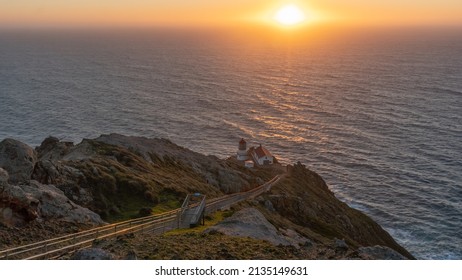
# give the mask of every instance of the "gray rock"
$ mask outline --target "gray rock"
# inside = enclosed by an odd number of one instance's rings
[[[0,208],[0,222],[1,224],[3,220],[4,221],[3,224],[8,225],[10,225],[11,222],[7,222],[10,221],[13,219],[13,210],[11,208],[7,207],[8,208]]]
[[[303,246],[305,247],[309,247],[313,246],[314,243],[310,240],[302,236],[295,231],[291,229],[279,229],[279,232],[283,234],[285,238],[286,239],[294,246],[298,248],[299,248],[301,244]]]
[[[359,256],[363,259],[370,260],[404,260],[408,259],[399,253],[388,247],[376,245],[377,246],[367,247],[362,247],[358,249]]]
[[[26,185],[7,185],[4,190],[3,195],[5,202],[3,205],[3,215],[0,219],[0,223],[7,225],[14,226],[21,225],[35,219],[52,220],[57,220],[80,224],[95,225],[100,225],[104,223],[99,215],[70,201],[61,190],[52,185],[45,185],[41,184],[36,181],[31,181]],[[10,215],[4,215],[7,208],[14,210]]]
[[[60,173],[57,169],[54,163],[50,160],[40,160],[37,164],[35,170],[34,169],[33,179],[37,180],[43,183],[50,184],[55,184],[59,182],[60,177]]]
[[[11,185],[7,183],[4,183],[1,190],[0,199],[0,224],[12,227],[22,225],[29,221],[36,219],[39,216],[37,207],[38,205],[38,201],[32,197],[25,195],[20,187]]]
[[[29,146],[19,141],[12,139],[4,139],[0,144],[0,167],[4,169],[8,172],[9,176],[9,182],[14,184],[28,182],[31,178],[32,173],[35,165],[37,161],[37,158],[35,150]]]
[[[90,205],[94,198],[93,197],[91,191],[84,188],[89,186],[81,183],[81,182],[85,182],[85,175],[79,170],[70,166],[67,166],[65,161],[42,159],[37,163],[31,179],[39,181],[41,184],[53,185],[62,190],[66,196],[79,205]]]
[[[87,139],[85,139],[79,144],[75,146],[73,142],[65,141],[61,141],[55,137],[48,137],[42,142],[40,146],[36,148],[39,160],[45,161],[46,160],[51,161],[55,163],[62,160],[82,160],[91,158],[97,154]]]
[[[340,239],[335,238],[334,241],[334,248],[337,250],[348,250],[349,247],[345,241],[346,240]]]
[[[58,138],[50,136],[51,137],[47,137],[44,141],[43,140],[40,146],[36,148],[36,150],[38,153],[40,157],[44,157],[44,155],[57,148],[55,147],[60,144],[58,143],[60,142]]]
[[[269,200],[265,200],[264,202],[265,208],[269,210],[270,211],[274,212],[275,210],[275,209],[271,201]]]
[[[250,237],[256,239],[269,241],[271,243],[275,245],[292,245],[299,248],[299,244],[303,244],[310,240],[300,236],[294,231],[285,232],[286,235],[281,234],[272,224],[267,221],[263,214],[254,208],[246,208],[237,212],[232,216],[224,220],[216,225],[209,228],[205,231],[206,233],[213,232],[219,232],[223,234],[233,236]]]
[[[128,252],[127,253],[124,258],[124,260],[137,260],[137,255],[136,251],[132,250],[131,250]]]
[[[4,188],[8,184],[9,176],[8,172],[2,168],[0,166],[0,194]]]
[[[81,249],[76,252],[72,257],[71,259],[74,260],[113,260],[116,258],[112,254],[102,249],[98,248],[84,248],[86,249]]]

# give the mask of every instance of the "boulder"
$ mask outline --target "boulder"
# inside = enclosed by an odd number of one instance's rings
[[[336,250],[340,250],[340,251],[344,250],[344,251],[348,250],[349,246],[347,244],[344,239],[339,239],[335,238],[334,241],[334,247]]]
[[[15,184],[27,182],[30,180],[37,160],[37,156],[35,150],[29,146],[19,141],[12,139],[4,139],[0,144],[0,167],[4,169],[8,172],[9,176],[9,182]]]
[[[86,248],[78,250],[72,257],[72,260],[113,260],[116,258],[112,254],[102,249],[98,248]]]
[[[279,232],[284,235],[284,238],[288,240],[294,247],[299,248],[300,246],[301,245],[305,247],[309,247],[314,245],[313,241],[310,240],[302,236],[294,230],[292,229],[285,229],[279,228]]]
[[[53,185],[62,190],[67,197],[77,204],[84,206],[90,206],[93,199],[93,195],[87,185],[81,183],[85,181],[85,176],[80,170],[70,166],[67,166],[65,161],[61,161],[45,159],[40,159],[36,165],[32,178],[34,180],[36,180],[43,184],[47,184]]]
[[[77,224],[96,225],[100,225],[104,223],[99,215],[70,201],[61,190],[52,185],[44,185],[32,180],[28,185],[6,185],[3,192],[2,201],[0,204],[0,209],[2,212],[2,216],[0,216],[0,223],[10,226],[20,226],[35,219],[48,220],[52,220],[68,222]]]
[[[36,150],[41,158],[43,155],[53,150],[59,143],[60,142],[58,138],[50,136],[43,141],[42,142],[40,146],[36,148]]]
[[[7,171],[0,167],[0,195],[6,186],[7,186],[9,178],[9,175]]]
[[[133,250],[129,250],[123,259],[126,260],[136,260],[138,259],[136,251],[132,249]]]
[[[270,211],[273,212],[275,212],[276,211],[273,205],[270,200],[265,200],[264,203],[265,208]]]
[[[33,174],[32,177],[34,179],[46,184],[56,184],[61,181],[60,180],[61,175],[54,163],[50,160],[40,160],[37,164]]]
[[[2,190],[0,204],[0,224],[8,226],[19,226],[23,225],[28,222],[34,220],[38,217],[38,200],[28,196],[17,186],[6,184],[2,185]]]
[[[291,245],[297,247],[301,244],[309,243],[309,240],[300,236],[295,231],[289,230],[284,231],[285,236],[279,232],[264,216],[261,212],[254,208],[246,208],[237,212],[230,217],[215,225],[209,228],[205,231],[206,233],[213,232],[219,232],[226,235],[234,236],[249,237],[261,240],[265,240],[275,245]]]
[[[377,245],[377,246],[366,247],[362,247],[358,249],[358,253],[359,255],[362,259],[371,260],[404,260],[408,259],[399,253],[388,247],[382,246]]]

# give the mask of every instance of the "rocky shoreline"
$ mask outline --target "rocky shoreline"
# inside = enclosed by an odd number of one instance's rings
[[[226,160],[200,154],[178,146],[168,140],[110,134],[94,139],[86,139],[76,145],[50,137],[46,139],[35,149],[14,139],[6,139],[0,142],[0,249],[20,245],[63,234],[80,231],[106,223],[177,208],[188,193],[200,192],[211,198],[251,189],[285,170],[278,165],[268,168],[246,168],[232,157]],[[321,177],[299,163],[288,167],[289,173],[268,192],[253,200],[233,206],[227,216],[192,232],[183,232],[154,237],[145,235],[125,236],[95,244],[93,249],[80,252],[72,258],[85,259],[118,259],[131,258],[152,259],[202,259],[212,257],[218,259],[276,259],[280,258],[297,259],[414,259],[412,255],[394,241],[392,237],[369,217],[339,201],[329,189]],[[183,250],[181,243],[188,239],[192,245],[188,250]],[[206,248],[200,245],[200,240],[218,243]],[[255,248],[255,255],[240,244]],[[159,244],[153,247],[142,246],[153,242]]]

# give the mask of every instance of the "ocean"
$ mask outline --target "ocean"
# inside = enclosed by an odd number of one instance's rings
[[[462,259],[462,39],[460,30],[439,30],[364,32],[340,32],[335,36],[317,36],[306,34],[305,41],[294,35],[268,36],[264,34],[230,35],[225,32],[145,30],[125,31],[66,32],[62,31],[0,31],[0,139],[11,137],[36,147],[48,135],[75,142],[113,132],[129,135],[167,138],[192,150],[225,158],[235,154],[239,140],[243,137],[253,145],[263,144],[282,162],[287,164],[299,161],[322,176],[338,198],[369,215],[387,230],[402,245],[419,259]]]

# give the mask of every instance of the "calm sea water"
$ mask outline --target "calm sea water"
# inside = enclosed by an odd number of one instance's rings
[[[448,32],[371,35],[364,36],[350,35],[316,41],[295,42],[289,36],[283,40],[255,37],[251,39],[222,34],[146,31],[137,33],[80,33],[46,32],[24,33],[0,32],[0,139],[12,137],[35,146],[50,135],[78,142],[83,138],[91,138],[111,132],[152,137],[164,137],[198,152],[226,157],[236,152],[238,140],[243,137],[254,144],[262,143],[282,161],[288,163],[299,161],[321,174],[339,198],[373,217],[416,257],[426,259],[462,259],[462,41],[456,33]]]

